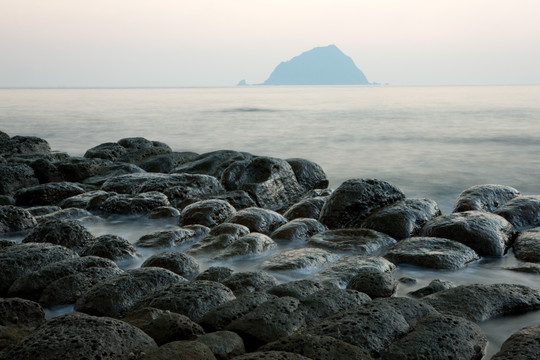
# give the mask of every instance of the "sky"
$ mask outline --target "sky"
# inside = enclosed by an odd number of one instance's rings
[[[244,78],[249,83],[262,83],[278,64],[314,47],[334,44],[351,57],[371,82],[399,85],[475,85],[540,84],[540,0],[224,0],[0,0],[0,87],[142,87],[233,86]]]

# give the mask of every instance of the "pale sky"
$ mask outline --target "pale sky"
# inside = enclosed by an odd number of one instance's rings
[[[0,0],[0,87],[41,87],[232,86],[244,78],[249,83],[262,83],[278,64],[314,47],[334,44],[351,57],[370,81],[398,85],[523,84],[540,84],[540,0],[229,0]]]

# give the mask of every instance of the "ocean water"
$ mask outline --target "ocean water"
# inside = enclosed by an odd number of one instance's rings
[[[362,86],[358,87],[253,87],[150,89],[0,89],[0,129],[10,135],[33,135],[47,139],[53,149],[81,156],[88,149],[101,143],[134,136],[165,142],[175,150],[201,153],[221,149],[229,149],[284,158],[301,157],[317,162],[326,171],[332,188],[351,178],[376,178],[388,181],[402,189],[408,197],[426,197],[436,200],[444,213],[451,213],[455,199],[461,191],[473,185],[486,183],[510,185],[525,194],[540,194],[540,86],[457,87],[417,87]],[[399,295],[426,285],[435,278],[450,280],[458,284],[507,282],[523,284],[540,289],[539,276],[512,272],[504,268],[520,262],[511,253],[502,259],[485,259],[456,272],[427,271],[419,268],[400,267],[395,275],[415,277],[419,282],[413,286],[399,285]],[[96,235],[112,233],[124,236],[134,243],[140,236],[175,225],[115,218],[84,224]],[[490,341],[487,357],[495,352],[510,334],[523,326],[540,323],[540,311],[519,316],[504,317],[481,324]],[[246,259],[225,264],[239,270],[257,269],[261,259]],[[292,274],[291,279],[306,277],[310,274]],[[214,264],[201,259],[203,268]],[[123,266],[137,267],[140,261]],[[141,261],[151,254],[143,252]]]

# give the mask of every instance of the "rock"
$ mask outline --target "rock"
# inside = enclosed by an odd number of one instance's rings
[[[18,245],[18,243],[14,241],[4,239],[0,239],[0,250],[5,249],[3,248],[10,247],[16,245]]]
[[[245,315],[264,303],[277,297],[263,292],[255,292],[253,293],[247,293],[236,298],[236,299],[229,301],[217,306],[208,312],[199,320],[199,324],[207,331],[218,331],[223,330],[233,321]]]
[[[246,346],[246,350],[251,351],[269,342],[275,341],[282,337],[291,335],[298,330],[304,327],[305,323],[303,315],[297,310],[301,302],[294,298],[286,297],[282,297],[265,302],[250,312],[234,321],[227,326],[226,330],[233,331],[240,335],[243,339]]]
[[[349,255],[342,258],[326,267],[326,268],[312,276],[311,279],[322,283],[326,286],[332,286],[340,288],[345,288],[349,282],[355,275],[363,273],[369,269],[385,272],[391,271],[396,267],[392,263],[382,257],[359,255]]]
[[[232,190],[234,191],[229,191],[219,195],[214,196],[215,199],[219,199],[227,201],[229,203],[237,210],[245,209],[251,207],[256,207],[257,205],[254,200],[250,197],[248,193],[242,190]]]
[[[235,299],[233,292],[225,286],[219,283],[211,281],[198,280],[193,282],[176,283],[153,292],[149,294],[135,305],[132,309],[137,309],[143,307],[152,307],[178,313],[184,315],[197,322],[207,313],[218,306],[222,304]]]
[[[216,360],[216,359],[209,347],[201,342],[195,341],[175,341],[163,345],[143,356],[141,360],[168,360],[172,359],[179,360]]]
[[[228,223],[223,223],[213,228],[208,235],[193,245],[188,251],[189,253],[196,254],[204,254],[224,249],[243,236],[249,234],[249,229],[243,225]]]
[[[41,326],[29,336],[0,354],[0,359],[41,359],[45,360],[62,359],[86,359],[90,358],[97,359],[125,359],[140,358],[143,353],[147,353],[156,347],[156,343],[140,329],[121,321],[108,318],[101,318],[79,313],[72,313],[50,320]]]
[[[356,308],[371,301],[371,299],[367,294],[351,289],[325,289],[316,292],[308,296],[302,300],[299,310],[303,315],[306,323],[306,327],[310,328],[323,319],[345,310]]]
[[[421,298],[435,293],[441,291],[449,289],[456,287],[456,285],[452,282],[438,279],[434,279],[436,280],[431,281],[428,285],[415,291],[407,293],[411,296],[415,298]]]
[[[129,151],[124,147],[118,143],[106,142],[108,143],[103,143],[92,148],[86,151],[84,155],[85,158],[97,158],[114,161],[119,157],[127,153]]]
[[[136,241],[135,245],[139,247],[149,248],[162,247],[174,247],[189,243],[195,242],[197,240],[197,236],[196,232],[190,229],[186,228],[181,228],[174,230],[169,230],[161,231],[145,235],[140,238]]]
[[[227,201],[213,199],[211,200],[204,200],[193,203],[185,207],[181,212],[180,223],[183,225],[200,224],[205,226],[212,227],[219,225],[236,212],[236,211]]]
[[[122,272],[115,263],[107,259],[89,256],[87,257],[77,257],[64,259],[47,264],[31,272],[21,276],[13,283],[9,289],[9,295],[28,299],[38,301],[46,288],[54,282],[65,277],[80,273],[87,273],[93,269],[106,269],[111,270],[111,274],[118,274]]]
[[[150,219],[178,219],[180,216],[180,211],[177,209],[173,207],[169,206],[161,206],[163,207],[159,207],[152,209],[148,215],[149,220]]]
[[[455,241],[441,238],[429,237],[413,237],[401,241],[389,248],[384,257],[396,264],[400,264],[404,263],[422,267],[437,269],[456,270],[466,266],[469,263],[479,258],[475,251],[467,246]]]
[[[58,170],[62,175],[65,180],[72,182],[81,182],[87,178],[95,176],[99,174],[102,167],[112,164],[109,161],[101,159],[91,159],[76,157],[71,157],[55,164]]]
[[[39,184],[38,180],[35,176],[34,170],[30,166],[23,164],[6,164],[0,163],[0,195],[8,195],[12,196],[20,189],[35,186]]]
[[[440,216],[429,221],[424,227],[421,232],[421,236],[434,237],[440,237],[456,241],[468,246],[482,256],[495,256],[500,257],[505,254],[509,246],[514,233],[514,227],[507,221],[503,218],[495,214],[476,211],[465,211],[467,212],[456,213]]]
[[[338,229],[336,230],[329,230],[316,234],[306,241],[307,245],[325,249],[327,250],[345,253],[349,253],[353,252],[357,254],[370,255],[374,255],[379,253],[384,249],[396,243],[396,240],[385,234],[369,229]]]
[[[38,326],[46,321],[44,311],[40,305],[32,301],[16,298],[12,298],[6,299],[0,298],[0,352],[4,349],[21,341],[26,336],[32,332]]]
[[[311,161],[305,159],[297,158],[285,159],[291,167],[295,175],[298,182],[306,191],[314,189],[323,189],[328,188],[329,182],[325,173],[321,167],[317,164]]]
[[[377,357],[394,342],[408,334],[423,317],[437,313],[433,308],[417,300],[400,297],[373,300],[355,308],[343,311],[325,319],[305,332],[309,334],[330,336],[367,350],[373,357]]]
[[[49,153],[51,150],[50,146],[46,140],[37,137],[31,136],[14,136],[9,140],[10,144],[8,146],[9,150],[2,155],[9,157],[14,156],[35,153]]]
[[[512,187],[503,185],[486,184],[473,186],[460,193],[455,203],[453,212],[460,212],[472,210],[490,212],[494,211],[500,206],[512,199],[520,195],[519,191]]]
[[[37,206],[29,207],[24,210],[26,210],[32,215],[35,217],[39,217],[45,215],[47,215],[61,210],[63,209],[59,206],[47,205],[49,206]]]
[[[238,211],[226,220],[226,222],[239,224],[247,227],[252,232],[256,232],[269,235],[276,229],[288,221],[281,215],[271,210],[252,207]]]
[[[303,200],[291,206],[283,215],[286,219],[293,220],[299,218],[306,218],[319,219],[320,212],[326,201],[328,197],[316,197]]]
[[[429,199],[406,199],[392,204],[377,211],[364,220],[362,227],[372,229],[389,235],[398,240],[411,237],[418,234],[418,233],[425,223],[434,217],[440,216],[441,212],[436,202]]]
[[[103,183],[101,189],[110,192],[115,192],[123,194],[136,194],[149,191],[157,191],[162,192],[169,188],[193,183],[201,179],[196,176],[191,176],[184,174],[175,174],[171,175],[167,174],[151,173],[141,172],[143,173],[133,173],[112,177]]]
[[[353,359],[360,360],[372,360],[371,356],[363,349],[332,337],[307,334],[295,334],[290,336],[282,338],[274,342],[269,343],[259,348],[259,351],[282,351],[295,353],[305,356],[310,359],[325,360],[349,360]]]
[[[316,220],[308,218],[299,218],[291,221],[281,226],[272,232],[270,236],[274,241],[282,243],[299,242],[304,242],[313,236],[326,230],[326,227]]]
[[[483,285],[478,284],[462,285],[446,290],[440,291],[428,296],[424,297],[422,301],[432,306],[441,313],[463,317],[468,320],[476,322],[484,321],[499,316],[506,315],[512,313],[520,313],[540,309],[540,291],[522,285],[502,284]]]
[[[241,237],[228,246],[212,258],[217,261],[227,260],[233,258],[249,256],[258,256],[276,247],[276,243],[269,237],[263,234],[257,233],[251,233]]]
[[[331,253],[323,249],[309,248],[301,248],[297,249],[287,250],[273,255],[262,262],[261,266],[264,270],[271,271],[298,271],[311,273],[318,270],[339,259],[339,255]]]
[[[40,184],[43,184],[53,182],[61,182],[66,180],[63,173],[59,170],[56,163],[52,160],[44,158],[40,158],[33,160],[25,160],[21,162],[29,165],[33,169],[35,177],[37,178]]]
[[[210,267],[196,277],[195,280],[205,280],[217,282],[221,283],[224,280],[228,277],[233,273],[233,270],[229,268],[225,267]]]
[[[168,252],[163,252],[150,256],[141,266],[141,268],[148,267],[160,267],[173,272],[189,280],[195,279],[199,272],[199,264],[196,259],[189,255],[180,252],[166,251]]]
[[[91,200],[98,196],[102,197],[107,195],[111,196],[107,192],[100,190],[91,191],[87,192],[67,198],[61,201],[59,204],[61,208],[73,208],[88,209],[90,204]]]
[[[534,196],[519,196],[498,207],[494,212],[496,214],[501,216],[507,220],[519,231],[540,226],[540,195]]]
[[[0,206],[13,205],[15,205],[15,199],[12,197],[8,195],[0,195]]]
[[[132,138],[127,138],[119,140],[118,143],[119,144],[128,150],[127,153],[122,155],[117,158],[117,161],[139,164],[148,158],[156,155],[172,153],[172,149],[167,145],[161,142],[155,141],[151,141],[141,137],[136,137]]]
[[[519,259],[524,261],[533,262],[540,262],[540,227],[526,230],[519,233],[514,243],[513,247],[515,256]]]
[[[34,243],[29,244],[19,244],[3,248],[0,252],[0,272],[2,276],[0,279],[0,296],[4,296],[13,283],[19,278],[24,275],[40,269],[48,264],[67,259],[79,257],[75,252],[62,246],[54,245],[47,243],[40,244]]]
[[[398,283],[390,272],[379,271],[379,270],[368,269],[354,276],[349,282],[347,286],[347,289],[355,290],[366,294],[372,298],[390,297],[390,296],[394,295],[397,289]]]
[[[532,274],[540,274],[540,264],[532,263],[523,263],[519,265],[514,267],[505,267],[504,269],[512,271],[527,273]]]
[[[450,359],[458,357],[461,359],[481,359],[484,355],[487,344],[487,339],[478,325],[460,317],[438,314],[434,314],[427,316],[420,320],[415,328],[406,336],[391,344],[387,350],[383,352],[381,358],[386,360],[419,358],[426,359]]]
[[[294,353],[290,352],[278,351],[258,351],[256,352],[252,352],[241,355],[234,358],[233,360],[310,360],[310,359],[299,354]]]
[[[138,164],[140,167],[148,172],[159,173],[169,173],[175,168],[185,163],[192,161],[200,155],[192,152],[172,152],[170,153],[151,156],[140,162]]]
[[[83,180],[84,184],[100,187],[107,181],[120,176],[129,174],[146,173],[143,169],[133,164],[118,162],[117,163],[107,164],[103,165],[98,171],[96,175],[87,178]]]
[[[169,206],[170,203],[167,197],[163,194],[159,192],[146,192],[135,195],[121,194],[111,196],[104,200],[99,209],[100,210],[106,213],[113,214],[121,214],[128,215],[143,214],[151,212],[153,209],[164,206]]]
[[[263,292],[278,284],[277,278],[263,271],[254,271],[252,272],[235,272],[221,282],[222,284],[226,286],[234,292],[235,296],[239,296],[247,293],[258,292]]]
[[[31,229],[37,225],[36,219],[29,212],[25,210],[11,205],[5,206],[0,206],[0,234],[23,231]]]
[[[167,188],[164,192],[170,200],[173,206],[179,209],[182,209],[188,205],[198,201],[214,198],[219,195],[224,194],[225,190],[217,178],[208,175],[192,174],[173,174],[172,176],[177,177],[177,184]]]
[[[96,240],[83,248],[80,253],[81,256],[95,256],[109,259],[115,261],[133,259],[137,257],[137,253],[135,248],[128,240],[116,235],[106,234],[108,235],[103,235],[95,239]]]
[[[203,328],[199,325],[183,315],[168,311],[147,307],[128,313],[122,320],[142,330],[153,339],[159,345],[165,344],[173,341],[184,340],[196,340],[198,335],[204,334]]]
[[[288,296],[296,298],[302,301],[312,294],[320,290],[324,290],[324,286],[320,283],[312,280],[306,279],[301,280],[292,281],[280,284],[273,287],[267,290],[267,293],[280,297]]]
[[[284,160],[268,157],[257,157],[249,160],[238,161],[231,164],[222,173],[221,180],[227,190],[244,190],[253,198],[259,207],[272,210],[278,210],[292,205],[306,190],[298,183],[295,175],[290,165]]]
[[[83,209],[73,208],[68,208],[64,209],[61,209],[52,213],[35,217],[39,224],[49,220],[76,220],[84,218],[93,217],[94,215],[88,211]]]
[[[331,194],[322,209],[320,216],[319,221],[331,229],[353,227],[358,227],[364,219],[380,208],[387,206],[405,198],[405,195],[396,187],[384,181],[373,179],[352,179],[344,182]]]
[[[492,357],[493,360],[504,360],[527,359],[536,359],[540,357],[540,324],[529,326],[519,330],[513,334],[505,341],[501,347],[501,350]]]
[[[177,284],[188,281],[187,280],[167,270],[160,268],[142,268],[129,270],[122,274],[117,276],[111,277],[93,287],[79,298],[75,304],[75,310],[93,315],[119,318],[125,314],[127,310],[131,307],[138,301],[153,291],[155,292],[170,284]]]
[[[241,152],[226,150],[220,150],[202,154],[192,161],[183,164],[171,171],[171,173],[207,174],[219,178],[225,169],[231,164],[236,161],[250,160],[253,156],[250,154]]]
[[[245,353],[245,347],[242,338],[234,332],[226,331],[219,331],[202,335],[197,338],[197,341],[201,342],[210,348],[217,360],[226,360],[231,359],[234,357]]]
[[[15,193],[16,205],[21,206],[50,205],[58,205],[63,200],[70,197],[84,193],[86,191],[76,184],[67,182],[61,182],[59,183],[48,183],[29,187],[19,190]]]
[[[83,226],[78,222],[74,220],[53,220],[55,219],[45,221],[36,226],[22,241],[24,243],[49,243],[64,246],[78,252],[96,240],[91,233]]]
[[[415,278],[405,276],[398,279],[399,282],[406,285],[414,285],[419,281]]]

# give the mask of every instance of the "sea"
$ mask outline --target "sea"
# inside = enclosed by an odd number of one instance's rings
[[[139,136],[167,143],[173,150],[202,153],[222,149],[228,149],[281,158],[305,158],[322,165],[333,189],[350,178],[373,178],[385,180],[397,186],[410,198],[430,198],[437,202],[443,213],[451,213],[456,198],[461,191],[478,184],[500,184],[512,186],[524,194],[540,194],[540,86],[323,86],[295,87],[248,86],[215,88],[59,89],[0,89],[0,129],[10,135],[27,135],[45,138],[54,150],[66,152],[73,156],[83,156],[86,150],[104,142],[114,142],[122,138]],[[436,279],[450,280],[458,284],[481,283],[518,283],[540,289],[540,276],[510,271],[504,268],[521,263],[510,253],[502,259],[483,259],[461,270],[452,272],[433,271],[411,267],[399,267],[395,275],[413,277],[419,281],[414,285],[399,284],[398,294],[403,295]],[[489,338],[487,359],[497,351],[504,340],[513,332],[525,326],[540,323],[540,311],[523,315],[509,316],[484,322],[480,325]],[[142,235],[171,226],[125,218],[114,218],[85,224],[95,234],[116,233],[134,242]],[[260,259],[224,264],[241,270],[257,269]],[[310,274],[292,274],[293,280]],[[212,262],[204,262],[203,266],[212,266]]]

